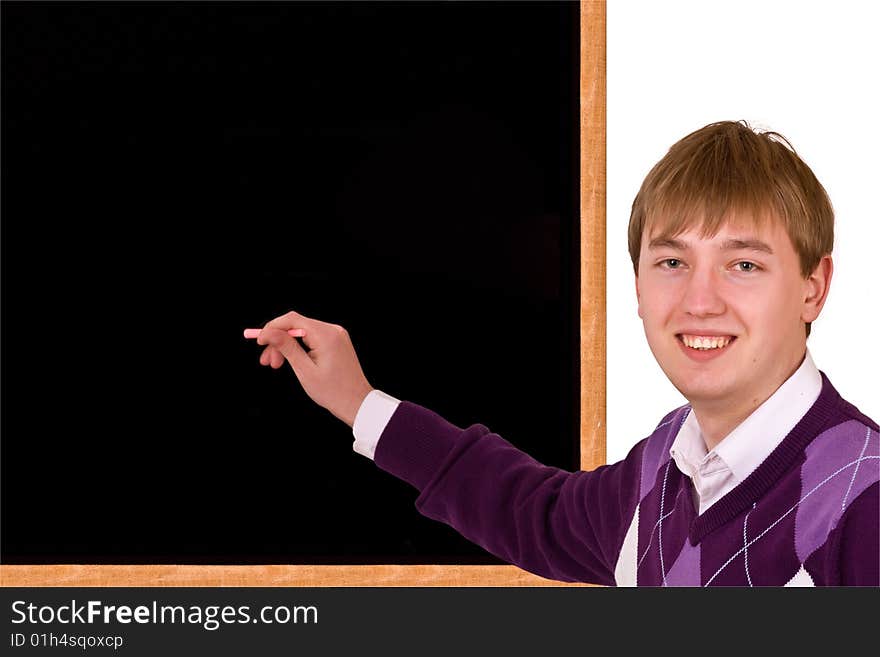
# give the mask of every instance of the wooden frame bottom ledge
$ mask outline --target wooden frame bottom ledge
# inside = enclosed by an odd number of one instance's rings
[[[330,566],[277,565],[236,566],[216,565],[1,565],[0,570],[0,586],[7,587],[288,587],[507,587],[530,586],[558,587],[592,585],[549,580],[512,566],[383,565],[375,566],[352,565]]]

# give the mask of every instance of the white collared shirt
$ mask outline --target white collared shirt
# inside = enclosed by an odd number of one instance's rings
[[[353,446],[354,451],[374,460],[375,449],[381,435],[400,402],[401,401],[379,390],[374,389],[366,396],[357,413],[352,427],[355,438]]]
[[[694,507],[702,513],[747,477],[779,444],[815,402],[821,391],[821,376],[807,350],[804,360],[798,369],[760,406],[708,453],[698,421],[694,413],[689,413],[670,449],[670,455],[681,472],[692,479],[694,487]],[[379,390],[373,390],[367,395],[356,415],[353,425],[353,450],[373,460],[378,441],[400,401]]]
[[[821,376],[808,350],[802,364],[771,396],[716,445],[713,450],[708,451],[697,417],[690,412],[670,448],[670,455],[680,471],[691,479],[694,487],[694,505],[700,515],[751,474],[772,452],[803,417],[819,396],[822,385]]]

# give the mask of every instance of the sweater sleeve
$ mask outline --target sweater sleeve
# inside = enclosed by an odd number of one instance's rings
[[[588,472],[571,472],[542,465],[479,423],[462,430],[426,408],[404,401],[399,405],[382,434],[374,455],[377,466],[407,481],[420,491],[415,505],[421,514],[449,525],[471,541],[504,560],[546,578],[612,585],[618,553],[637,502],[639,469],[633,454],[621,463]]]

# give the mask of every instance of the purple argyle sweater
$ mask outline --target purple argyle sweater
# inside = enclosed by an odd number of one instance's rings
[[[666,416],[650,436],[637,444],[623,461],[591,471],[570,472],[542,465],[479,423],[462,429],[416,403],[401,402],[381,436],[375,452],[376,465],[414,485],[420,492],[415,505],[424,516],[449,524],[467,538],[510,563],[547,578],[610,585],[685,586],[880,585],[880,442],[877,424],[844,401],[822,373],[823,389],[814,405],[769,457],[744,481],[699,516],[693,506],[691,481],[676,468],[669,455],[670,446],[691,407],[685,405]]]

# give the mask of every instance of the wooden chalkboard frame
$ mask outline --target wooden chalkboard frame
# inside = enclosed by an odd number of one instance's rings
[[[581,361],[580,430],[581,468],[588,470],[603,464],[606,458],[605,418],[606,356],[605,256],[606,194],[606,0],[580,0],[580,204],[581,240],[580,357]],[[0,586],[83,586],[88,587],[129,586],[281,586],[356,587],[379,586],[573,586],[541,578],[512,566],[427,565],[388,565],[325,566],[303,565],[212,566],[188,565],[0,565]]]

